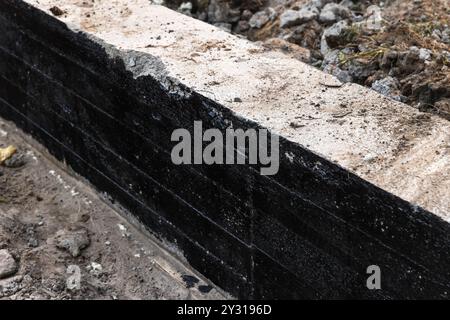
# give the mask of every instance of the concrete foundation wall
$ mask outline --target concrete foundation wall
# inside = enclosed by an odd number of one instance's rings
[[[231,122],[235,128],[262,128],[261,124],[238,115],[224,105],[169,77],[160,77],[165,71],[163,62],[157,57],[146,53],[119,49],[83,32],[77,32],[47,13],[19,0],[0,1],[0,116],[11,120],[46,146],[53,155],[136,215],[142,223],[158,236],[176,245],[191,265],[229,292],[243,298],[449,298],[450,289],[450,226],[435,215],[376,186],[287,138],[280,137],[280,172],[274,176],[261,176],[258,166],[189,165],[175,166],[171,161],[171,133],[178,128],[192,129],[195,120],[202,120],[204,129],[215,128],[225,129]],[[366,267],[377,264],[382,270],[382,290],[368,290],[366,286]]]

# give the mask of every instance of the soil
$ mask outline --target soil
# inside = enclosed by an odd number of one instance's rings
[[[46,153],[42,147],[10,123],[0,120],[0,147],[14,146],[18,151],[0,166],[0,251],[0,269],[7,270],[0,281],[0,299],[221,299],[229,297],[194,271],[183,259],[181,254],[157,240],[145,231],[137,229],[131,217],[118,207],[113,207],[99,194],[80,179],[69,174],[68,170]]]

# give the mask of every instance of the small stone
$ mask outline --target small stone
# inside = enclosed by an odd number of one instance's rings
[[[57,232],[55,239],[56,243],[56,247],[68,251],[73,257],[77,257],[81,254],[81,250],[89,246],[90,240],[87,232],[85,229],[81,229],[76,231],[61,230]]]
[[[122,237],[129,238],[131,237],[131,234],[129,233],[127,228],[122,224],[118,224],[119,229],[121,233]]]
[[[389,70],[393,67],[394,67],[397,61],[399,55],[397,51],[391,50],[387,50],[383,55],[383,56],[380,63],[380,67],[383,69]]]
[[[103,273],[103,268],[101,264],[95,262],[91,262],[90,266],[87,268],[90,270],[90,274],[91,274],[98,277],[99,276]]]
[[[227,22],[228,15],[230,10],[229,3],[219,0],[211,0],[209,1],[208,10],[208,18],[209,22],[213,24],[218,23],[223,23]]]
[[[241,20],[247,21],[251,19],[250,18],[254,15],[253,14],[250,10],[247,9],[243,11],[241,15]]]
[[[249,21],[249,24],[251,28],[254,28],[259,29],[264,26],[268,21],[269,23],[269,18],[265,12],[266,11],[259,11],[253,15]]]
[[[369,154],[371,153],[367,154],[363,157],[363,161],[368,162],[372,162],[377,159],[377,155],[373,154]]]
[[[319,16],[319,9],[309,3],[308,5],[304,6],[298,11],[289,9],[284,12],[280,17],[280,28],[287,28],[293,26],[299,25],[315,19]]]
[[[241,14],[241,13],[239,9],[230,9],[228,13],[227,20],[227,22],[232,24],[236,23],[240,20]]]
[[[450,44],[450,28],[448,27],[444,29],[441,34],[441,41],[447,44]]]
[[[363,21],[364,25],[364,28],[366,31],[377,32],[381,30],[382,28],[382,24],[383,20],[380,7],[376,5],[372,5],[367,8],[365,16],[367,18]]]
[[[17,272],[18,266],[14,258],[11,254],[7,249],[1,249],[0,252],[0,279],[2,279],[13,275]]]
[[[319,10],[317,7],[310,5],[306,5],[300,9],[298,13],[299,15],[300,23],[304,23],[315,19],[319,16]]]
[[[334,3],[329,3],[324,6],[324,7],[321,12],[319,17],[319,21],[323,23],[330,24],[334,23],[343,19],[350,17],[351,13],[349,9],[347,7]]]
[[[351,54],[351,51],[348,51],[348,49],[341,50],[343,51],[337,50],[332,50],[328,52],[325,56],[321,66],[323,71],[330,74],[334,75],[340,81],[345,83],[349,82],[353,82],[353,78],[349,71],[340,68],[340,56],[347,54]]]
[[[325,5],[333,1],[334,0],[311,0],[310,3],[310,5],[315,7],[319,9],[323,8]]]
[[[343,0],[339,3],[342,7],[343,6],[347,8],[352,9],[355,5],[355,3],[351,0]]]
[[[419,72],[424,69],[424,61],[420,57],[420,49],[414,46],[412,46],[406,51],[400,53],[397,62],[397,66],[402,74],[409,74]]]
[[[250,25],[249,25],[248,21],[242,20],[240,21],[239,21],[236,27],[235,32],[238,33],[242,33],[246,32],[250,29]]]
[[[344,43],[349,28],[348,24],[344,19],[334,24],[330,27],[325,30],[322,36],[321,43],[321,52],[324,56],[329,52],[330,48],[334,48]]]
[[[54,7],[50,8],[51,13],[56,16],[60,16],[64,14],[65,12],[63,10],[56,6],[52,6]]]
[[[292,10],[288,9],[290,10],[287,10],[281,14],[280,19],[280,27],[283,28],[287,28],[293,26],[298,25],[301,23],[298,11]]]
[[[401,101],[401,95],[399,91],[399,85],[398,80],[390,76],[388,76],[384,78],[376,81],[372,84],[372,89],[383,95],[387,96],[395,100],[400,101]]]
[[[442,32],[438,29],[434,29],[432,32],[431,36],[435,39],[439,41],[441,41],[442,37]]]
[[[191,15],[192,13],[193,6],[191,2],[182,2],[178,9],[179,13],[180,12],[187,15]]]
[[[30,238],[27,243],[29,247],[34,248],[38,247],[39,245],[39,241],[35,238]]]
[[[305,126],[304,124],[294,121],[292,123],[291,121],[289,125],[291,125],[289,126],[295,129],[300,128]]]
[[[420,48],[419,51],[419,58],[423,61],[430,61],[431,59],[432,51],[429,49],[424,48]]]
[[[0,298],[4,297],[8,297],[13,295],[20,291],[23,287],[23,281],[24,277],[20,276],[16,276],[6,279],[0,281]]]
[[[275,19],[277,14],[275,10],[273,8],[269,7],[264,10],[256,13],[250,18],[249,23],[250,27],[253,28],[259,29],[261,28],[270,21],[274,20]]]
[[[450,116],[450,100],[449,98],[445,98],[439,101],[434,104],[435,109],[440,113],[442,113],[446,114]]]
[[[26,163],[26,158],[23,153],[16,152],[15,154],[14,154],[9,158],[5,160],[3,164],[4,164],[5,167],[14,168],[18,168],[24,166]]]

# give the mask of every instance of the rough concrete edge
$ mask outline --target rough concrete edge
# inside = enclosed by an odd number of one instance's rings
[[[160,58],[147,53],[131,50],[124,50],[107,43],[101,39],[89,33],[80,30],[70,25],[65,23],[66,26],[75,33],[83,34],[88,39],[101,46],[111,61],[119,59],[123,64],[126,70],[130,72],[135,80],[137,80],[141,78],[150,77],[156,80],[161,85],[164,90],[174,98],[182,99],[185,98],[190,98],[192,92],[177,79],[169,75],[165,65]]]

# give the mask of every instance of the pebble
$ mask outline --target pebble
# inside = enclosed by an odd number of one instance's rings
[[[90,240],[87,232],[85,229],[81,229],[76,231],[61,230],[57,232],[55,239],[56,243],[56,247],[67,251],[74,257],[78,257],[81,253],[82,250],[89,246]]]
[[[250,18],[249,23],[250,27],[253,28],[259,29],[265,25],[266,23],[270,21],[270,19],[266,12],[264,11],[260,11],[256,13]]]
[[[288,9],[290,10],[287,10],[281,14],[280,19],[280,27],[282,28],[286,28],[300,24],[300,20],[299,18],[298,11],[292,10]]]
[[[347,21],[343,20],[334,24],[325,30],[322,36],[321,43],[321,54],[326,55],[330,50],[330,48],[334,48],[340,45],[343,41],[346,35],[346,33],[349,27]]]
[[[350,17],[351,13],[349,9],[347,7],[340,5],[336,3],[329,3],[325,5],[320,14],[319,19],[320,22],[328,24],[334,23],[343,19]]]
[[[395,100],[400,101],[401,101],[401,96],[399,92],[399,87],[398,80],[390,76],[388,76],[384,78],[376,81],[372,84],[372,89],[383,95],[387,96]]]
[[[26,163],[26,159],[23,153],[16,152],[15,154],[14,154],[9,158],[5,160],[3,164],[5,167],[14,168],[18,168],[24,166]]]
[[[14,275],[17,271],[18,267],[17,263],[14,258],[11,254],[7,249],[3,249],[1,250],[0,251],[0,279],[1,279]]]

